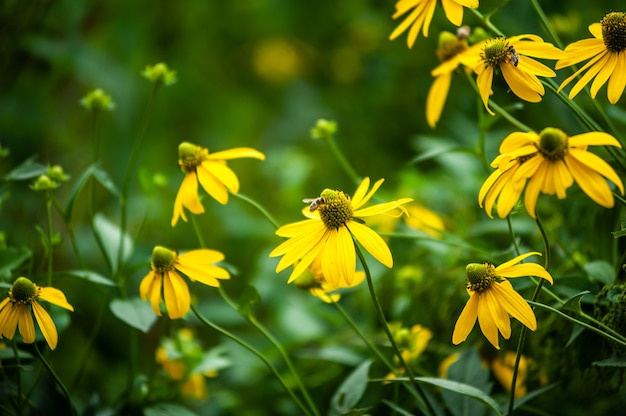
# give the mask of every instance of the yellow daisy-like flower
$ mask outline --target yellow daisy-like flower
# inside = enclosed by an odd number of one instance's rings
[[[6,298],[0,303],[0,336],[12,339],[16,329],[19,325],[19,331],[25,343],[33,343],[35,339],[35,329],[32,316],[34,316],[41,331],[48,344],[53,351],[56,347],[58,342],[58,335],[55,324],[46,310],[38,303],[40,299],[70,311],[74,310],[61,290],[51,287],[40,287],[25,277],[19,277],[13,284]]]
[[[489,262],[481,264],[472,263],[466,266],[467,283],[466,287],[470,297],[456,323],[453,333],[452,341],[455,345],[465,341],[478,319],[481,330],[487,339],[495,348],[499,349],[498,332],[507,340],[511,336],[510,315],[517,319],[525,326],[534,331],[537,327],[535,315],[528,304],[513,288],[511,284],[506,278],[514,278],[524,276],[536,276],[547,280],[552,284],[553,280],[548,271],[543,267],[535,263],[516,264],[528,257],[534,255],[542,255],[537,252],[531,252],[519,256],[497,267]]]
[[[198,197],[198,182],[208,194],[222,204],[226,204],[228,200],[228,191],[236,194],[239,190],[239,181],[236,175],[227,165],[226,160],[241,158],[253,158],[264,160],[265,154],[251,148],[238,148],[212,153],[207,149],[201,146],[197,146],[188,142],[184,142],[179,145],[179,164],[185,176],[175,199],[173,217],[170,224],[174,227],[180,218],[187,222],[184,207],[194,214],[203,214],[204,209]]]
[[[626,85],[626,13],[619,11],[613,11],[606,14],[599,23],[595,23],[589,26],[589,30],[593,36],[593,38],[576,41],[565,48],[566,57],[557,61],[555,68],[559,69],[577,64],[588,59],[589,61],[561,84],[558,90],[559,91],[580,75],[586,72],[570,91],[569,98],[575,97],[582,89],[586,85],[594,79],[591,88],[591,95],[594,99],[599,89],[608,81],[607,95],[610,102],[614,104],[620,99]]]
[[[313,260],[308,269],[309,273],[304,273],[298,277],[295,281],[297,287],[308,290],[313,295],[327,303],[334,303],[340,301],[341,295],[335,291],[338,289],[353,287],[359,285],[365,278],[365,273],[362,271],[355,271],[350,285],[343,285],[338,288],[331,287],[324,276],[322,266],[322,260],[320,255]]]
[[[437,0],[399,0],[395,6],[395,12],[392,18],[396,19],[401,16],[412,10],[412,11],[392,33],[388,40],[393,40],[410,28],[407,40],[408,47],[412,48],[421,28],[424,36],[427,37],[430,24],[437,4]],[[441,0],[442,5],[446,16],[450,22],[457,26],[461,25],[463,17],[463,7],[473,8],[477,8],[479,4],[479,0]]]
[[[488,101],[493,92],[492,87],[494,73],[499,70],[513,93],[523,100],[530,102],[539,102],[546,91],[537,76],[552,77],[557,76],[553,70],[531,58],[558,59],[565,56],[563,52],[551,44],[545,42],[538,36],[530,34],[526,34],[507,38],[497,37],[484,42],[480,51],[475,49],[469,50],[461,54],[460,61],[463,65],[473,68],[477,76],[477,83],[482,101],[489,114],[495,114],[488,108]]]
[[[227,270],[214,264],[223,260],[224,256],[221,252],[207,249],[192,250],[179,255],[174,251],[161,246],[155,246],[153,250],[150,271],[141,281],[139,289],[142,300],[150,300],[152,308],[156,315],[161,316],[160,302],[164,300],[170,319],[177,319],[183,317],[190,308],[190,294],[186,283],[179,273],[183,273],[192,281],[196,281],[209,286],[216,287],[220,285],[218,279],[229,279],[230,275]]]
[[[507,351],[503,356],[499,356],[490,361],[490,367],[495,377],[507,392],[510,392],[515,367],[516,353],[512,351]],[[527,395],[527,388],[525,383],[529,372],[529,368],[532,361],[523,355],[520,358],[515,386],[515,398],[517,399]]]
[[[620,143],[611,135],[601,132],[590,132],[569,137],[560,129],[546,128],[538,134],[533,132],[526,133],[515,132],[506,137],[500,147],[500,155],[495,158],[491,165],[497,168],[487,179],[480,189],[478,198],[480,206],[484,206],[486,211],[490,217],[494,202],[498,199],[497,210],[499,218],[505,218],[517,202],[525,186],[524,203],[527,211],[532,217],[536,217],[536,204],[539,193],[555,195],[560,199],[566,198],[566,190],[576,182],[589,197],[603,207],[610,208],[614,206],[614,198],[606,179],[614,183],[623,195],[624,189],[622,181],[610,165],[598,156],[588,151],[588,146],[612,146],[621,147]]]
[[[356,266],[356,254],[353,237],[375,258],[387,267],[392,267],[393,262],[391,253],[387,245],[379,235],[364,224],[362,218],[389,212],[413,200],[406,198],[362,208],[370,199],[384,180],[377,181],[368,193],[370,178],[364,178],[352,198],[340,190],[325,189],[318,198],[304,201],[311,202],[310,208],[303,211],[309,219],[280,227],[276,232],[277,235],[289,238],[270,253],[270,257],[283,256],[276,267],[277,273],[293,265],[294,267],[287,283],[292,282],[304,272],[319,255],[322,260],[322,271],[330,289],[337,289],[343,286],[353,286]]]

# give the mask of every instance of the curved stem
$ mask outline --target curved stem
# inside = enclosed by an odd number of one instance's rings
[[[325,140],[334,156],[336,158],[340,165],[353,182],[357,184],[359,183],[359,176],[351,165],[337,145],[332,135],[327,135],[329,136],[325,136]]]
[[[506,216],[509,233],[510,235],[512,240],[516,255],[517,256],[521,255],[519,246],[512,226],[512,223],[510,214]]]
[[[484,15],[476,9],[469,8],[465,10],[467,10],[471,13],[485,26],[495,34],[502,37],[506,37],[496,26],[491,23],[489,15],[488,17]]]
[[[229,338],[243,347],[258,357],[268,368],[274,375],[285,390],[291,397],[305,415],[310,416],[311,414],[307,408],[303,404],[300,400],[284,381],[279,373],[273,365],[267,360],[263,354],[247,343],[233,334],[208,320],[199,312],[195,305],[191,304],[191,309],[199,320],[205,325],[215,330],[221,334]]]
[[[53,378],[66,397],[69,405],[71,414],[76,416],[76,412],[72,402],[71,398],[67,389],[63,383],[58,376],[45,359],[41,353],[38,347],[36,341],[33,345],[37,355],[42,363],[50,373]]]
[[[257,202],[251,198],[246,196],[239,193],[233,193],[232,195],[246,202],[251,205],[259,211],[275,228],[279,228],[279,224],[267,210],[261,205]]]
[[[426,413],[433,416],[436,414],[420,385],[418,384],[412,371],[406,362],[390,330],[374,288],[370,271],[360,248],[353,239],[354,246],[365,273],[371,298],[375,308],[376,313],[394,352],[406,373],[411,384],[417,392],[421,400],[421,404],[425,407]]]

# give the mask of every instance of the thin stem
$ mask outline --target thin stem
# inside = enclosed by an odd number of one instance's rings
[[[52,195],[50,191],[46,191],[46,196],[45,194],[46,202],[45,201],[46,208],[47,222],[48,246],[47,278],[48,286],[52,286],[52,279],[53,257],[53,251],[52,210]]]
[[[551,38],[559,49],[563,49],[563,44],[558,35],[553,29],[548,19],[540,5],[537,0],[530,0],[530,1],[538,16],[543,27],[548,33]]]
[[[432,415],[436,414],[420,385],[418,384],[412,371],[406,362],[390,330],[374,288],[370,270],[359,246],[353,241],[356,252],[363,267],[365,272],[371,299],[374,305],[377,315],[394,352],[409,378],[411,384],[419,394],[421,400],[421,404],[425,407],[427,414]]]
[[[63,220],[68,232],[69,238],[80,269],[84,271],[85,266],[80,252],[72,224],[71,220],[67,219],[64,213],[62,208],[56,199],[57,198],[53,198],[53,205],[59,215]]]
[[[41,353],[36,343],[34,343],[34,348],[38,356],[42,363],[50,373],[53,378],[66,397],[69,405],[71,414],[76,416],[76,412],[72,402],[71,398],[67,389],[63,383],[58,376],[45,359]]]
[[[520,249],[512,226],[512,222],[510,214],[506,216],[509,233],[510,235],[513,243],[516,255],[519,256],[520,254]]]
[[[19,370],[21,366],[21,361],[19,355],[19,351],[15,342],[14,339],[11,343],[14,354],[15,355],[16,365],[18,369],[17,374],[17,381],[18,397],[19,407],[18,411],[20,415],[24,407],[25,401],[23,403],[21,399],[22,397],[22,386],[21,371]]]
[[[243,347],[258,357],[268,368],[302,411],[306,415],[310,416],[311,415],[310,411],[306,408],[300,400],[284,381],[279,373],[273,365],[256,349],[244,341],[233,334],[222,328],[218,325],[213,323],[204,317],[198,310],[195,305],[191,305],[191,309],[199,320],[205,325],[215,330],[221,334],[229,338]]]
[[[527,327],[522,326],[518,342],[515,361],[514,365],[509,398],[508,410],[507,414],[512,415],[515,396],[516,382],[524,344],[527,332]],[[550,262],[550,246],[548,236],[538,215],[536,218],[536,223],[542,236],[544,247],[544,266],[545,270],[549,270]],[[541,290],[544,283],[544,279],[539,279],[539,281],[532,296],[532,302],[535,302]]]
[[[279,228],[279,224],[267,210],[261,205],[257,202],[251,198],[246,196],[239,193],[234,193],[232,195],[246,202],[251,205],[259,211],[275,228]]]
[[[605,324],[588,315],[584,312],[583,311],[579,311],[579,316],[588,320],[600,327],[609,334],[621,340],[625,343],[626,346],[626,337],[609,327]]]
[[[465,10],[467,10],[472,14],[485,26],[495,34],[502,37],[506,37],[496,26],[492,24],[490,20],[490,16],[483,15],[483,14],[476,9],[470,8],[469,8]]]
[[[326,135],[324,138],[335,158],[336,158],[340,165],[353,182],[359,184],[359,176],[344,155],[337,145],[332,135]]]

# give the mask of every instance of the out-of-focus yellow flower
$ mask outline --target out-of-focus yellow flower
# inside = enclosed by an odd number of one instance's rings
[[[404,328],[401,323],[389,323],[389,328],[400,350],[404,360],[409,366],[415,364],[419,358],[426,349],[429,342],[433,335],[430,330],[420,325],[415,325],[410,328]],[[385,378],[390,379],[395,378],[399,375],[404,374],[404,369],[400,364],[399,360],[394,355],[394,363],[396,368],[395,372],[389,373]]]
[[[321,255],[319,256],[310,264],[308,271],[298,277],[295,281],[296,286],[308,290],[312,295],[317,297],[327,303],[334,303],[340,301],[341,295],[335,291],[339,289],[357,286],[365,279],[365,272],[356,270],[350,286],[345,285],[337,288],[331,287],[324,276],[323,272]]]
[[[253,54],[253,65],[256,72],[260,77],[269,82],[279,84],[291,80],[299,75],[302,71],[302,62],[299,50],[294,43],[284,39],[267,39],[260,42],[255,48]]]
[[[510,392],[513,375],[516,353],[512,351],[508,351],[503,354],[505,355],[500,355],[495,358],[489,363],[492,371],[495,377],[507,392]],[[515,399],[519,398],[527,394],[527,388],[525,384],[528,375],[529,363],[529,359],[522,355],[519,364],[515,387]]]

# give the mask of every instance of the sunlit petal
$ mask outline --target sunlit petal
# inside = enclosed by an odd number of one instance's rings
[[[464,308],[456,322],[453,333],[452,342],[456,345],[466,340],[468,336],[475,324],[478,314],[479,295],[475,293],[472,293]]]
[[[53,350],[56,348],[58,341],[58,335],[55,324],[52,319],[42,306],[36,302],[32,302],[32,308],[39,327],[43,335],[51,349]]]

